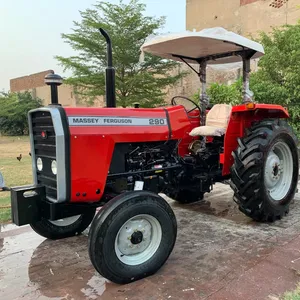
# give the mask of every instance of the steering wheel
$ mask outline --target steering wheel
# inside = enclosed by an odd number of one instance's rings
[[[175,99],[180,98],[186,100],[190,102],[194,105],[194,108],[188,110],[185,106],[185,109],[187,113],[188,114],[196,109],[200,110],[199,111],[199,113],[201,113],[201,109],[197,103],[196,103],[192,100],[186,97],[182,96],[176,96],[172,98],[171,103],[173,106],[178,105],[180,104],[177,104]]]

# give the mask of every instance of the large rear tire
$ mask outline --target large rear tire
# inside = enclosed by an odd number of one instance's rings
[[[253,126],[247,131],[246,136],[238,140],[239,147],[233,153],[234,163],[231,169],[231,186],[234,191],[234,198],[242,212],[251,218],[257,221],[274,221],[281,218],[288,213],[290,203],[293,199],[297,189],[299,165],[297,143],[297,138],[286,121],[276,120],[266,120],[260,122]]]
[[[179,190],[179,191],[173,194],[167,195],[168,196],[174,200],[182,204],[187,204],[197,202],[203,200],[204,196],[204,194],[205,193],[196,191],[190,190]]]
[[[167,202],[162,198],[156,194],[144,191],[137,191],[135,192],[127,192],[116,197],[108,202],[99,212],[92,223],[89,235],[89,253],[91,261],[95,268],[101,275],[115,283],[124,284],[146,277],[153,274],[158,271],[168,258],[175,244],[177,232],[177,225],[175,215]]]
[[[96,209],[92,207],[89,211],[80,215],[70,217],[54,221],[51,221],[44,218],[41,220],[31,224],[30,225],[35,232],[44,237],[55,240],[73,236],[78,235],[84,231],[90,224],[94,218]]]

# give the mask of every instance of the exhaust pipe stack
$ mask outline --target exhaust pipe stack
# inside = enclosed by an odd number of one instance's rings
[[[111,40],[108,34],[104,29],[100,28],[99,30],[106,40],[107,46],[107,64],[105,80],[106,86],[106,107],[116,107],[115,84],[115,70],[113,66],[112,57],[112,47]],[[45,83],[51,87],[51,105],[60,105],[58,102],[58,92],[57,88],[63,83],[63,78],[56,74],[51,73],[45,76]]]
[[[109,107],[116,107],[115,83],[115,70],[113,66],[112,57],[112,47],[111,40],[108,34],[104,29],[100,28],[99,30],[106,40],[107,46],[107,64],[105,81],[106,85],[106,106]]]

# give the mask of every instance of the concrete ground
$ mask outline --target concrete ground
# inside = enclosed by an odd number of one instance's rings
[[[233,300],[237,299],[248,300],[270,299],[274,296],[295,288],[300,278],[300,195],[297,195],[295,201],[292,205],[290,214],[282,220],[271,224],[260,224],[253,222],[239,211],[232,199],[232,191],[227,185],[218,184],[212,193],[204,197],[207,201],[183,206],[171,201],[178,221],[178,238],[173,252],[164,267],[155,275],[127,285],[117,285],[107,281],[96,272],[90,262],[87,249],[87,232],[80,236],[58,241],[46,240],[32,231],[29,226],[17,227],[10,225],[2,225],[0,232],[0,300],[21,299],[125,299],[131,300],[140,299],[186,299]]]

